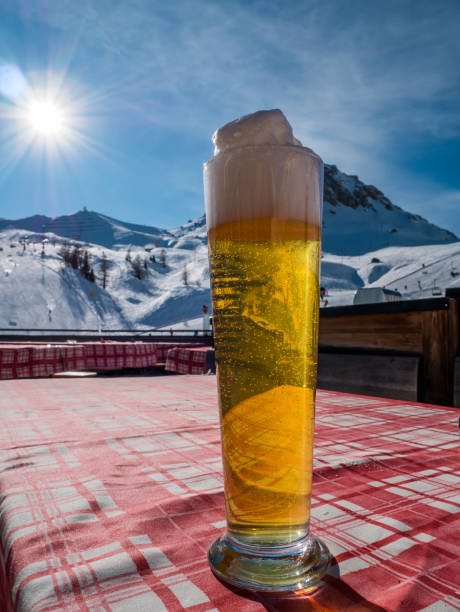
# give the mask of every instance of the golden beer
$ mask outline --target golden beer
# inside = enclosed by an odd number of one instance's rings
[[[227,124],[214,134],[215,156],[203,166],[219,398],[227,529],[209,548],[208,557],[212,571],[222,580],[239,587],[272,592],[309,592],[317,587],[329,564],[330,555],[323,543],[309,533],[319,306],[319,271],[323,168],[322,160],[312,151],[301,146],[281,110],[259,112]]]
[[[317,349],[319,289],[318,274],[320,246],[318,226],[295,220],[258,218],[223,224],[209,231],[209,241],[214,317],[214,324],[221,413],[222,443],[227,515],[230,530],[244,541],[265,545],[297,540],[308,532],[311,484]]]

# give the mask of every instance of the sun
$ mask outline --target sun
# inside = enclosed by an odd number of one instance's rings
[[[52,100],[35,100],[29,104],[27,112],[27,120],[31,128],[38,134],[47,137],[58,138],[62,133],[65,126],[65,116],[62,108]]]

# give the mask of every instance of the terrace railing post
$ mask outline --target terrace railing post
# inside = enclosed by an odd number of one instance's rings
[[[449,311],[450,316],[449,321],[449,374],[451,382],[452,392],[452,402],[450,405],[459,407],[458,395],[458,374],[456,371],[457,357],[460,350],[460,287],[454,287],[446,289],[446,296],[451,304]]]
[[[453,373],[454,361],[451,354],[453,344],[450,339],[452,316],[451,310],[454,306],[454,300],[449,300],[449,308],[445,310],[433,310],[424,312],[422,318],[422,349],[423,353],[422,368],[422,384],[420,401],[434,404],[453,405]]]
[[[460,343],[460,323],[459,319],[460,315],[460,304],[459,299],[449,299],[451,305],[449,309],[449,339],[448,337],[449,344],[448,348],[449,358],[449,371],[450,400],[449,406],[455,406],[455,371],[456,357],[459,351]]]

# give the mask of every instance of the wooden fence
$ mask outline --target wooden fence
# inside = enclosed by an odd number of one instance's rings
[[[446,405],[460,405],[460,374],[456,365],[459,348],[459,312],[460,289],[447,290],[445,297],[439,298],[320,309],[318,386],[323,388]]]

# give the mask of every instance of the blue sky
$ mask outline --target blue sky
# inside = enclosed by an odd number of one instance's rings
[[[84,206],[123,220],[171,228],[203,213],[202,165],[212,154],[211,135],[218,126],[239,116],[264,108],[281,108],[293,126],[295,135],[329,162],[382,190],[394,203],[460,235],[460,175],[458,171],[460,143],[460,5],[459,1],[351,0],[257,1],[189,0],[2,0],[0,7],[0,217],[15,218],[38,213],[54,216],[76,212]],[[52,92],[67,115],[67,132],[54,140],[26,139],[21,111],[27,91],[28,99]]]

